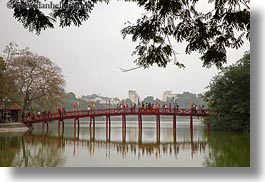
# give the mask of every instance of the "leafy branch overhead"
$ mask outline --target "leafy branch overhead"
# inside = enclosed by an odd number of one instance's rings
[[[169,62],[172,62],[179,67],[185,66],[177,60],[177,52],[173,49],[177,43],[187,43],[185,53],[190,55],[193,51],[202,54],[201,59],[204,67],[210,67],[213,65],[220,69],[227,60],[226,53],[227,48],[237,49],[243,45],[245,40],[250,41],[250,8],[249,6],[250,0],[208,0],[208,4],[205,4],[203,10],[200,10],[201,2],[197,0],[123,0],[126,2],[133,2],[146,11],[135,23],[128,23],[126,27],[120,30],[124,38],[129,35],[132,37],[132,41],[137,42],[138,44],[132,54],[137,56],[135,62],[138,66],[146,68],[155,64],[161,67],[166,67]],[[91,12],[97,3],[109,3],[109,0],[61,0],[61,6],[56,9],[51,10],[50,14],[46,15],[36,6],[41,0],[10,0],[9,3],[14,10],[14,17],[20,22],[30,31],[35,31],[38,35],[43,30],[54,27],[54,23],[58,22],[61,27],[74,25],[79,26],[89,18]]]

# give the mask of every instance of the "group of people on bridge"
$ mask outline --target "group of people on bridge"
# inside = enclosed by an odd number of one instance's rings
[[[118,109],[127,110],[135,111],[136,109],[136,108],[144,110],[142,109],[162,109],[163,112],[179,112],[180,110],[179,105],[176,103],[172,104],[174,103],[162,104],[162,105],[158,102],[153,102],[152,105],[149,101],[149,103],[145,102],[147,103],[142,102],[141,104],[136,105],[136,103],[132,103],[129,107],[129,104],[122,103],[118,103],[116,108]],[[192,103],[191,107],[191,111],[194,113],[205,113],[204,106],[205,105],[200,106],[199,104],[199,106],[193,103]]]
[[[171,110],[178,111],[179,109],[179,105],[177,104],[170,104],[172,103],[166,104],[162,104],[162,108],[161,105],[159,102],[152,103],[152,105],[149,101],[149,103],[145,102],[147,103],[142,102],[141,105],[139,102],[137,107],[136,103],[133,103],[129,106],[128,104],[120,103],[117,104],[117,109],[130,109],[135,110],[136,108],[141,109],[160,109],[160,108],[164,109],[168,109],[170,112]]]

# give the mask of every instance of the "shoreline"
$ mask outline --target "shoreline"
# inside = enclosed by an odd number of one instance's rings
[[[25,125],[25,124],[20,122],[17,122],[13,123],[1,123],[0,126],[0,133],[13,132],[25,132],[29,130],[30,129],[26,126]]]

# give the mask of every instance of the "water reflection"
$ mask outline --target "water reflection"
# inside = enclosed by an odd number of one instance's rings
[[[44,132],[38,125],[32,132],[21,134],[0,135],[0,152],[1,156],[0,161],[1,166],[37,167],[54,166],[131,166],[196,166],[249,166],[250,162],[249,139],[249,135],[242,134],[217,132],[211,131],[211,134],[200,125],[196,126],[191,131],[188,125],[178,126],[175,130],[170,127],[161,127],[159,130],[152,126],[139,129],[135,127],[128,127],[124,129],[117,127],[108,128],[102,127],[91,128],[87,127],[74,128],[66,125],[64,128],[58,129],[52,126],[50,127],[48,132]]]
[[[50,145],[49,138],[44,137],[41,141],[37,140],[29,133],[12,133],[10,134],[0,135],[0,152],[1,156],[0,161],[0,166],[4,166],[9,167],[9,166],[24,167],[53,167],[60,166],[65,162],[60,152],[54,145]]]
[[[106,154],[105,158],[110,158],[111,154],[117,155],[124,159],[128,156],[130,157],[134,155],[139,159],[143,156],[155,156],[156,159],[167,155],[171,156],[173,155],[176,160],[180,150],[190,151],[191,159],[195,153],[205,153],[208,138],[200,136],[201,128],[195,128],[191,130],[187,127],[177,128],[179,129],[163,128],[158,129],[149,127],[140,129],[136,128],[128,128],[124,129],[120,128],[108,128],[98,127],[89,129],[80,127],[81,130],[68,127],[56,131],[50,131],[44,135],[38,132],[28,133],[26,135],[27,141],[33,140],[42,143],[46,140],[52,145],[56,146],[61,150],[65,150],[67,146],[73,145],[72,154],[77,156],[78,147],[86,147],[89,151],[90,157],[93,157],[98,150],[104,150]],[[196,137],[194,141],[194,133]]]
[[[224,167],[222,166],[231,167],[236,166],[249,167],[250,165],[250,138],[249,133],[228,133],[222,132],[218,131],[220,132],[212,132],[211,136],[208,137],[209,152],[208,153],[205,158],[205,161],[203,165],[211,167]]]
[[[12,165],[13,161],[16,155],[20,150],[21,141],[20,139],[21,135],[19,134],[14,133],[10,135],[2,134],[0,134],[0,166],[5,167],[13,166]]]

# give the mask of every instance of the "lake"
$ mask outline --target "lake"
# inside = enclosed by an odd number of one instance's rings
[[[155,121],[143,121],[143,129],[138,129],[137,121],[127,121],[127,126],[126,130],[121,128],[121,121],[112,121],[110,129],[105,129],[105,121],[96,121],[96,128],[89,129],[89,121],[81,121],[80,130],[74,130],[72,121],[66,121],[64,129],[57,130],[57,122],[50,123],[48,131],[42,132],[41,123],[34,125],[34,130],[24,133],[0,133],[0,166],[29,167],[134,167],[250,167],[250,135],[247,133],[238,133],[208,130],[201,122],[200,120],[194,119],[193,131],[189,127],[189,119],[181,118],[177,118],[177,126],[176,130],[172,130],[172,121],[162,120],[160,130],[156,129]]]

